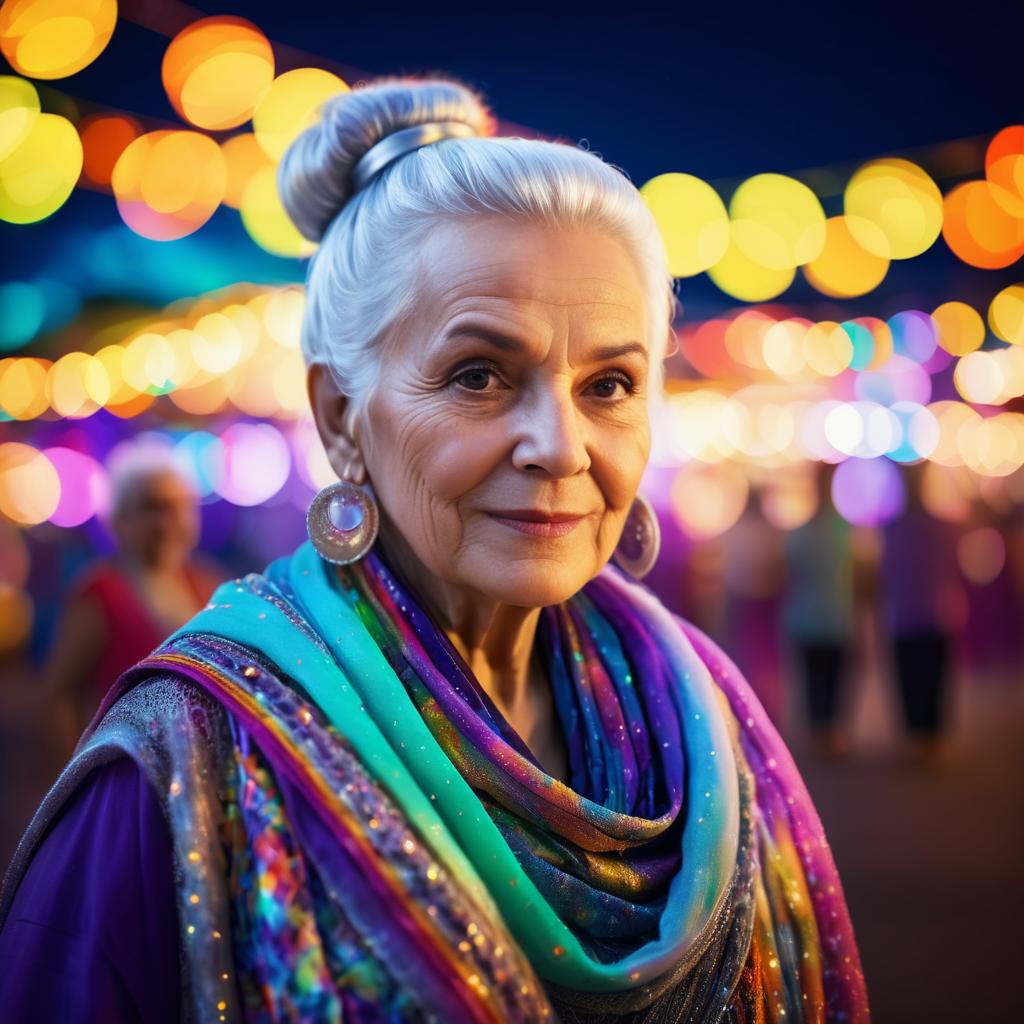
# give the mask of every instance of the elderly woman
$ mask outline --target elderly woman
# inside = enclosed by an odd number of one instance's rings
[[[633,185],[592,153],[557,143],[490,137],[494,122],[478,96],[455,81],[386,79],[335,98],[283,158],[279,190],[299,230],[321,244],[310,265],[303,341],[313,413],[338,479],[309,508],[310,543],[265,570],[221,587],[207,608],[125,676],[107,697],[22,842],[3,889],[5,1006],[52,1019],[262,1021],[855,1021],[869,1017],[858,953],[828,843],[787,750],[730,660],[637,581],[657,556],[657,522],[637,492],[650,447],[650,418],[670,334],[671,284],[656,226]]]

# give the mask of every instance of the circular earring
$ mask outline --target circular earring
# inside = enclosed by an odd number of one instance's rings
[[[623,531],[612,557],[616,565],[635,579],[639,579],[646,575],[654,565],[659,553],[661,536],[659,523],[653,507],[647,498],[638,494],[631,505]]]
[[[367,553],[377,537],[379,522],[378,506],[369,488],[346,481],[339,481],[326,487],[317,494],[309,506],[306,523],[310,541],[322,558],[334,564],[345,565],[359,560]]]

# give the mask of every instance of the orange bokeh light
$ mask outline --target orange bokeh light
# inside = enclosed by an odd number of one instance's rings
[[[196,21],[181,31],[170,43],[163,58],[161,73],[167,95],[179,116],[197,126],[211,130],[223,130],[237,127],[251,118],[255,107],[274,78],[275,63],[272,48],[265,35],[247,19],[233,16],[215,16]]]
[[[989,180],[967,182],[957,186],[946,195],[944,202],[943,235],[949,247],[957,257],[969,265],[984,269],[999,269],[1010,265],[1024,255],[1024,220],[1009,212],[1013,197],[1011,193]]]
[[[84,152],[83,173],[88,180],[97,185],[109,186],[114,167],[123,152],[142,132],[142,125],[132,117],[120,115],[95,115],[78,124]]]
[[[223,198],[226,181],[225,163],[219,147],[210,137],[194,132],[161,130],[142,135],[127,147],[115,165],[111,181],[120,214],[127,225],[144,237],[165,241],[184,237],[201,227],[213,214]]]

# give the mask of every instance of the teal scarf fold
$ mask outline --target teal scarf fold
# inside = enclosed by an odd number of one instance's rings
[[[690,959],[719,919],[736,869],[740,808],[737,765],[719,698],[707,667],[667,609],[645,588],[607,568],[568,602],[543,610],[539,635],[570,757],[568,784],[549,776],[486,695],[445,636],[376,548],[363,560],[336,572],[307,544],[260,575],[222,586],[208,607],[176,634],[208,633],[256,649],[303,688],[396,802],[446,869],[485,907],[496,909],[540,976],[567,989],[610,993],[649,984]]]

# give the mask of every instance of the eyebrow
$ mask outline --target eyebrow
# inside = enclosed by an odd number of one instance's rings
[[[503,351],[520,353],[527,347],[518,339],[504,334],[494,329],[476,325],[468,324],[455,327],[446,336],[446,340],[452,340],[456,338],[467,337],[479,339]],[[590,357],[594,360],[604,360],[611,359],[635,352],[646,358],[648,354],[646,346],[636,340],[621,343],[599,346],[593,350]]]

